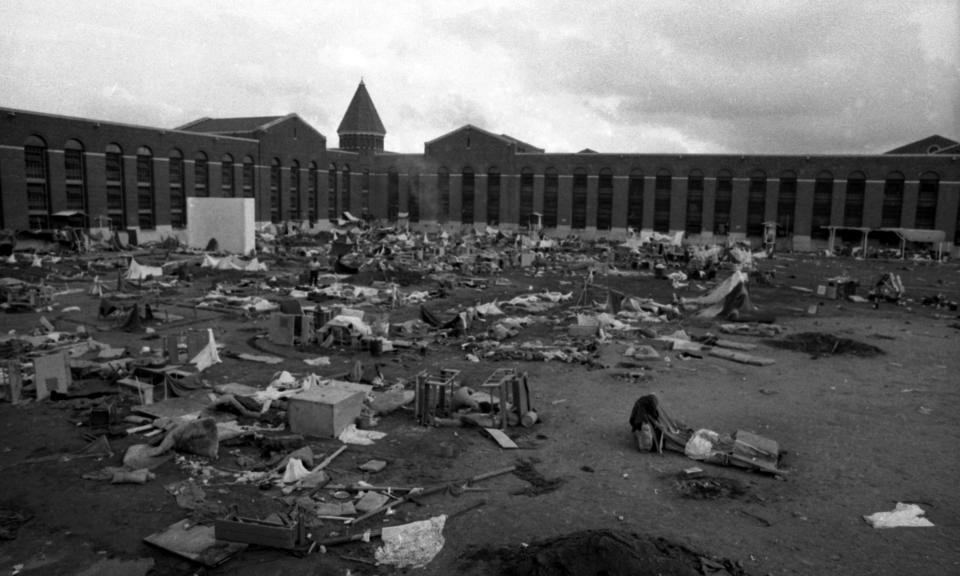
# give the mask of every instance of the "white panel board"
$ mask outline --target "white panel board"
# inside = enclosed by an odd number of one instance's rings
[[[215,238],[221,251],[243,255],[251,253],[255,248],[255,204],[253,198],[209,198],[187,197],[187,243],[190,248],[205,249],[211,238]]]

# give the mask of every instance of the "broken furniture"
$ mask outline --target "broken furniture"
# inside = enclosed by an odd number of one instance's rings
[[[332,386],[319,386],[289,397],[287,415],[291,432],[308,436],[328,438],[337,438],[347,426],[354,423],[361,413],[365,396],[365,392]]]
[[[117,381],[118,392],[121,397],[132,397],[137,399],[140,405],[145,406],[155,403],[155,385],[137,378],[122,378]],[[164,398],[166,398],[166,394],[164,390]]]
[[[448,417],[452,411],[452,398],[455,391],[460,385],[460,370],[450,369],[441,369],[440,375],[432,375],[425,371],[417,375],[415,381],[415,418],[418,423],[425,426],[434,424],[437,417]]]
[[[214,527],[215,538],[219,541],[224,541],[258,545],[289,550],[300,550],[308,548],[311,543],[308,537],[302,518],[299,514],[295,522],[286,522],[275,514],[263,520],[246,518],[235,515],[231,515],[225,518],[215,520]]]
[[[52,303],[54,290],[53,287],[41,284],[39,285],[28,284],[20,282],[3,285],[1,293],[5,295],[6,309],[34,309],[44,307]]]
[[[297,315],[278,312],[273,315],[269,335],[272,342],[286,346],[293,346],[298,343],[305,344],[314,340],[315,332],[314,316],[302,314]]]
[[[489,394],[493,405],[498,407],[499,416],[494,418],[494,422],[502,429],[510,425],[515,425],[524,421],[526,415],[531,411],[528,381],[526,372],[521,373],[513,368],[498,368],[479,385],[480,390]],[[511,413],[516,418],[510,418]]]
[[[170,365],[157,368],[144,366],[137,366],[130,377],[123,378],[117,381],[118,391],[121,397],[126,396],[136,398],[144,406],[176,396],[183,396],[193,391],[196,385],[196,373],[187,371],[178,366]]]
[[[215,537],[215,527],[197,524],[185,519],[171,524],[168,528],[143,538],[146,542],[185,558],[202,564],[208,567],[215,567],[223,563],[237,553],[247,548],[247,544],[220,540]]]

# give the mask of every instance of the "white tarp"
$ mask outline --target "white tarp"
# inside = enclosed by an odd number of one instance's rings
[[[934,524],[923,516],[925,512],[921,507],[915,504],[910,504],[897,502],[894,510],[886,512],[879,512],[869,515],[862,516],[866,522],[875,528],[916,527],[933,527]]]
[[[262,271],[267,271],[266,263],[261,263],[256,257],[249,261],[245,261],[233,255],[222,258],[217,258],[205,253],[201,267],[222,270]]]
[[[163,271],[162,267],[157,267],[140,265],[132,258],[127,271],[124,277],[127,280],[145,280],[151,278],[158,278],[163,276]]]
[[[221,362],[218,352],[217,346],[212,329],[208,329],[208,342],[204,349],[199,352],[195,357],[190,360],[190,363],[196,365],[198,371],[201,372],[213,365]]]

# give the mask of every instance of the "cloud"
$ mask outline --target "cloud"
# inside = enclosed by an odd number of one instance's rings
[[[711,3],[692,0],[599,0],[589,3],[502,0],[463,4],[442,1],[333,3],[320,7],[306,0],[280,3],[252,0],[226,4],[181,0],[101,1],[94,4],[6,0],[0,35],[0,103],[26,109],[159,126],[177,126],[200,116],[270,115],[297,112],[331,139],[362,76],[388,130],[387,148],[400,151],[421,151],[423,143],[466,123],[529,141],[553,151],[597,150],[623,152],[749,152],[794,153],[877,152],[935,133],[960,139],[960,16],[955,0],[840,2],[821,0],[729,0]],[[110,86],[122,87],[125,98],[101,90]]]

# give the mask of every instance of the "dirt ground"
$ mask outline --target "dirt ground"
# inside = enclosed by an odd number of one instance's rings
[[[618,377],[613,371],[576,363],[468,361],[459,340],[432,345],[424,356],[410,352],[373,358],[369,352],[284,348],[253,336],[266,331],[267,320],[191,309],[188,300],[205,292],[219,278],[201,274],[157,307],[184,317],[156,331],[211,328],[229,352],[283,355],[283,364],[267,365],[230,358],[203,373],[208,384],[236,382],[265,387],[274,372],[344,374],[356,360],[381,363],[385,379],[410,378],[421,369],[461,368],[465,385],[477,384],[497,367],[515,367],[528,373],[539,424],[507,429],[520,448],[505,451],[475,428],[419,427],[408,409],[384,417],[376,429],[388,435],[371,446],[351,446],[328,467],[336,484],[366,479],[379,485],[425,486],[458,481],[509,465],[521,465],[527,474],[506,474],[476,484],[477,490],[443,492],[399,507],[394,515],[373,517],[362,525],[371,529],[447,514],[444,548],[426,568],[401,570],[371,564],[377,540],[340,545],[304,557],[253,546],[216,568],[205,568],[143,543],[143,538],[189,515],[163,487],[188,477],[191,472],[173,461],[155,470],[158,478],[142,486],[82,479],[82,475],[119,462],[123,449],[142,438],[110,438],[115,457],[70,458],[85,445],[75,401],[0,404],[0,522],[11,539],[0,540],[0,574],[59,575],[126,574],[192,574],[289,575],[306,574],[618,574],[614,566],[650,554],[694,562],[675,569],[651,562],[642,566],[654,573],[839,574],[960,574],[960,499],[955,495],[960,461],[953,449],[960,446],[958,312],[922,305],[919,299],[939,293],[960,300],[960,265],[820,258],[790,254],[760,264],[774,274],[773,286],[750,285],[751,299],[790,333],[820,332],[873,345],[884,351],[880,356],[812,355],[770,346],[764,338],[732,336],[728,339],[761,344],[754,353],[776,360],[772,366],[751,366],[713,357],[683,359],[668,350],[638,378]],[[776,440],[785,451],[785,475],[773,477],[725,467],[700,464],[718,489],[691,494],[677,479],[682,470],[698,464],[677,453],[640,453],[627,423],[635,399],[653,392],[672,416],[690,425],[722,432],[745,430]],[[462,288],[428,306],[439,311],[543,289],[580,292],[583,271],[553,270],[538,278],[519,268],[501,275],[511,283],[482,290]],[[797,290],[843,272],[859,280],[861,296],[884,271],[899,273],[913,302],[903,306],[827,300]],[[57,307],[42,314],[63,331],[84,323],[96,340],[137,349],[158,344],[147,335],[124,333],[96,318],[98,301],[82,292],[57,297]],[[254,518],[287,508],[279,491],[221,482],[215,477],[203,485],[209,502]],[[699,296],[695,281],[679,291],[652,275],[600,276],[595,283],[664,302],[673,296]],[[920,504],[934,528],[873,529],[862,516],[893,509],[897,502]],[[571,302],[545,315],[554,320],[525,328],[516,339],[550,341],[564,335],[572,319]],[[717,322],[689,318],[650,326],[662,335],[682,327],[692,334],[717,333]],[[39,312],[0,315],[2,331],[28,332],[38,326]],[[239,455],[256,452],[251,446],[222,446],[218,465],[230,469]],[[374,457],[388,461],[385,470],[366,477],[356,466]],[[341,445],[337,440],[310,440],[315,454],[330,454]],[[315,529],[325,536],[344,534],[343,524],[328,521]],[[329,353],[333,365],[313,369],[302,360]],[[417,317],[416,307],[391,312],[394,322]],[[27,274],[29,269],[6,267],[0,277]],[[643,337],[631,332],[614,339],[633,343]],[[85,282],[62,283],[64,288],[88,288]],[[595,287],[587,300],[602,299],[602,290]],[[630,549],[623,555],[609,553],[609,546]],[[556,541],[563,554],[545,552]],[[62,312],[69,305],[81,306],[81,312]],[[17,528],[16,513],[28,520]]]

